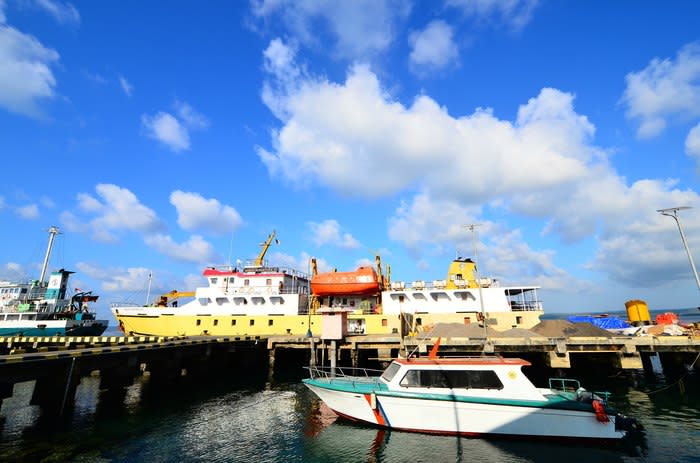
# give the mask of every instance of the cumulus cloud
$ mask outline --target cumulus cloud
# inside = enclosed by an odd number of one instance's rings
[[[190,149],[190,140],[189,133],[185,126],[172,115],[165,112],[159,112],[152,116],[144,114],[141,118],[142,125],[146,131],[146,135],[163,143],[176,152]]]
[[[309,222],[308,224],[311,234],[311,240],[318,246],[331,245],[347,249],[357,249],[362,245],[349,233],[341,232],[341,228],[339,224],[336,220],[329,219],[322,222]]]
[[[142,114],[141,118],[142,126],[147,136],[157,140],[169,147],[173,151],[178,152],[190,149],[190,130],[202,129],[208,127],[209,123],[208,119],[203,115],[197,112],[187,103],[176,101],[175,106],[177,117],[167,112],[161,111],[153,115]]]
[[[178,215],[177,223],[184,229],[189,231],[198,230],[219,234],[229,233],[241,226],[242,220],[239,213],[232,207],[227,205],[223,205],[216,199],[206,199],[197,193],[187,192],[177,190],[170,194],[170,201],[176,208]]]
[[[0,3],[0,61],[3,65],[0,74],[0,105],[10,111],[38,118],[41,114],[40,106],[41,102],[52,99],[55,95],[56,80],[51,68],[59,62],[59,54],[52,49],[46,47],[33,36],[26,34],[4,23],[3,9]]]
[[[326,1],[301,2],[292,0],[253,0],[251,3],[253,16],[266,21],[279,19],[296,41],[311,47],[326,47],[328,43],[318,38],[318,31],[327,31],[334,41],[334,51],[339,56],[352,59],[365,58],[388,48],[394,39],[397,25],[407,17],[411,9],[409,0],[365,0],[342,2]]]
[[[108,292],[123,292],[142,291],[146,288],[151,271],[147,268],[137,267],[125,269],[119,268],[107,268],[87,262],[78,262],[76,265],[77,270],[82,274],[96,280],[101,281],[101,289]]]
[[[459,52],[453,38],[453,31],[450,25],[441,20],[436,20],[427,25],[425,29],[412,33],[409,37],[409,43],[412,49],[409,58],[412,66],[419,68],[436,69],[444,68],[457,59]]]
[[[24,219],[35,219],[39,217],[39,209],[37,204],[28,204],[28,205],[17,207],[16,210],[17,215]]]
[[[627,118],[639,121],[638,138],[648,138],[658,135],[665,129],[668,119],[673,117],[690,118],[700,116],[700,43],[689,43],[679,50],[675,60],[655,58],[641,71],[628,73],[625,78],[626,86],[621,102],[626,108]]]
[[[539,3],[539,0],[446,0],[447,5],[460,10],[466,15],[487,23],[506,24],[514,30],[520,30],[531,21],[535,10]]]
[[[193,235],[186,242],[180,243],[175,242],[171,236],[160,234],[152,234],[144,237],[144,242],[149,246],[169,257],[179,261],[197,263],[206,263],[211,264],[221,259],[215,252],[211,244],[204,240],[201,236]]]
[[[98,184],[95,189],[98,197],[85,193],[79,193],[78,198],[78,207],[84,213],[92,216],[83,220],[70,211],[65,211],[61,216],[62,221],[67,228],[72,231],[90,230],[94,239],[105,242],[117,242],[116,232],[124,230],[142,233],[150,233],[155,232],[163,228],[163,224],[153,210],[142,204],[136,196],[130,190],[111,184]]]
[[[689,132],[685,142],[685,150],[688,155],[696,159],[696,163],[697,161],[700,165],[700,123],[693,127]]]
[[[545,89],[521,108],[515,123],[495,118],[490,109],[479,108],[471,115],[454,117],[428,95],[418,95],[409,106],[395,101],[382,87],[376,75],[362,64],[351,68],[344,83],[338,84],[321,79],[306,79],[295,86],[279,86],[270,107],[285,109],[276,113],[284,125],[272,133],[274,151],[259,147],[257,152],[272,174],[298,185],[314,180],[346,194],[374,197],[395,193],[409,187],[429,187],[435,192],[449,192],[471,202],[480,202],[486,195],[498,195],[531,189],[541,189],[563,184],[584,175],[586,163],[603,156],[602,152],[587,143],[594,133],[594,126],[573,110],[573,95],[553,89]],[[531,165],[547,165],[548,169],[532,169]],[[323,109],[333,107],[332,114]]]
[[[349,196],[375,198],[406,193],[414,196],[403,201],[389,222],[389,236],[409,248],[418,262],[426,254],[446,253],[445,247],[465,243],[463,224],[481,220],[482,207],[504,215],[494,232],[503,235],[519,231],[509,226],[509,216],[542,224],[540,233],[556,236],[566,243],[598,244],[600,249],[587,265],[587,269],[600,271],[615,281],[631,281],[644,273],[659,274],[642,254],[630,255],[623,240],[633,240],[641,246],[658,247],[659,231],[643,227],[658,220],[656,209],[676,204],[699,204],[696,193],[678,190],[673,179],[642,179],[630,185],[608,162],[606,150],[594,144],[595,126],[574,108],[574,95],[547,87],[521,105],[514,120],[499,119],[490,108],[476,108],[471,114],[455,115],[428,95],[420,94],[408,105],[394,99],[366,64],[351,67],[344,82],[337,83],[299,72],[294,82],[283,82],[275,66],[268,67],[271,92],[266,100],[280,120],[280,126],[271,133],[271,149],[257,147],[257,152],[271,174],[294,185],[319,184]],[[549,251],[528,249],[512,234],[507,249],[528,257],[533,268],[546,269],[549,287],[564,288],[569,283]],[[293,55],[285,55],[284,68],[294,67]],[[689,230],[700,230],[700,223],[688,221]],[[330,114],[322,108],[335,108]]]

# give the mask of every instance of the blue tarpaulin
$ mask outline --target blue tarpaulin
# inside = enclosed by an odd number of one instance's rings
[[[629,328],[631,325],[624,321],[616,317],[604,317],[582,316],[570,316],[566,319],[573,323],[578,323],[585,322],[593,324],[595,326],[605,329],[618,329]]]

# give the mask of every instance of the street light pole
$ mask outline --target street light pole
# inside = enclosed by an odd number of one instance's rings
[[[675,220],[679,230],[683,244],[687,253],[688,257],[698,288],[700,289],[700,279],[697,272],[692,255],[688,246],[687,242],[680,220],[678,216],[678,211],[687,209],[691,208],[687,206],[681,206],[683,207],[678,207],[656,210],[663,215],[671,217]]]

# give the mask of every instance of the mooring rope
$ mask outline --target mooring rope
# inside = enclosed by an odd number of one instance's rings
[[[687,372],[673,383],[664,387],[647,393],[649,395],[657,393],[662,391],[667,390],[677,385],[679,385],[680,390],[682,395],[686,391],[683,383],[683,379],[688,376],[689,372]],[[692,369],[700,357],[700,353],[699,352],[695,359],[691,364],[688,369]]]

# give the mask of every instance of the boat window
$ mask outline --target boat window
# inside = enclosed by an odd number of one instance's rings
[[[405,296],[405,294],[403,293],[394,293],[390,294],[391,299],[400,302],[404,302]]]
[[[460,389],[502,389],[503,385],[494,371],[486,370],[409,370],[399,384],[405,387],[426,387]]]
[[[216,284],[218,279],[216,277],[212,277],[210,280],[210,281],[212,285]]]
[[[470,299],[472,300],[476,300],[475,296],[470,293],[472,292],[466,291],[455,291],[454,294],[457,299],[465,301]]]
[[[250,285],[250,281],[249,279],[245,279],[244,282],[244,286],[248,286]]]
[[[35,320],[36,318],[36,314],[25,314],[22,318],[25,320]]]
[[[235,279],[234,277],[230,277],[229,279],[229,283],[234,283]]]
[[[266,278],[266,284],[267,286],[271,286],[272,284],[272,279],[268,278],[267,280]]]
[[[416,292],[412,294],[414,300],[418,300],[425,301],[426,299],[425,295],[421,293]]]
[[[396,374],[400,368],[400,365],[396,363],[391,363],[386,369],[382,375],[381,374],[381,378],[388,382],[390,382]]]
[[[229,302],[228,298],[224,297],[218,297],[217,296],[216,301],[218,305],[222,305],[227,303]]]
[[[201,297],[203,298],[199,298],[199,301],[200,305],[205,306],[211,301],[210,299],[206,297]]]
[[[450,298],[447,293],[443,292],[430,292],[431,296],[433,300],[438,301],[448,301],[451,299]]]
[[[19,314],[9,314],[6,316],[6,320],[8,321],[15,320],[19,320]]]

